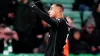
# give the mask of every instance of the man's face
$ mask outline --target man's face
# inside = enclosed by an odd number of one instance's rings
[[[0,38],[3,38],[4,36],[4,28],[0,28]]]
[[[48,12],[50,17],[54,18],[56,16],[56,12],[57,6],[54,4],[53,4]]]
[[[0,28],[0,38],[2,38],[6,40],[10,39],[11,36],[8,35],[8,33],[11,33],[11,29],[9,28]]]
[[[87,29],[88,32],[91,33],[94,31],[94,27],[93,24],[88,24]]]
[[[79,33],[78,31],[74,33],[74,38],[77,40],[79,40],[81,35],[80,32]]]
[[[28,3],[28,0],[22,0],[23,3],[26,4]]]
[[[100,5],[99,3],[97,10],[97,12],[99,12],[100,14]]]

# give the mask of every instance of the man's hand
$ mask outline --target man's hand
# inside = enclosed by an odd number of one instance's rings
[[[99,51],[100,50],[100,46],[98,46]]]
[[[67,20],[70,27],[72,28],[73,26],[73,22],[71,18],[70,17],[66,17],[66,21]]]
[[[94,53],[97,49],[97,47],[96,49],[93,45],[91,48],[91,49]]]
[[[38,7],[36,6],[34,1],[33,1],[29,3],[29,6],[33,8],[34,7]]]
[[[15,31],[13,31],[13,39],[18,40],[19,39],[18,36],[17,32]]]
[[[4,39],[4,35],[3,32],[4,34],[4,29],[2,27],[0,30],[0,40],[3,39]]]
[[[17,32],[16,32],[12,30],[8,27],[7,26],[4,30],[4,39],[8,40],[9,39],[14,38],[12,39],[18,40],[18,36]]]
[[[12,19],[14,18],[14,13],[8,13],[8,17]]]

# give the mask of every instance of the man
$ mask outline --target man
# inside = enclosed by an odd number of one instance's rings
[[[60,4],[53,4],[48,12],[49,14],[49,16],[44,12],[39,9],[34,3],[30,3],[30,5],[34,10],[35,8],[35,10],[39,16],[40,17],[51,26],[50,37],[48,44],[47,50],[46,51],[45,56],[63,56],[63,47],[65,43],[66,37],[68,30],[68,25],[65,19],[64,18],[63,13],[64,9],[62,5]]]
[[[17,32],[18,32],[19,40],[19,47],[18,45],[19,49],[19,52],[22,53],[33,53],[33,49],[39,47],[40,44],[43,40],[43,28],[42,21],[35,11],[36,10],[32,10],[31,7],[28,6],[29,1],[32,1],[30,0],[21,0],[21,2],[20,2],[18,7],[15,21],[15,25],[14,26],[16,27],[14,27]],[[37,6],[41,9],[42,9],[42,4],[39,4],[38,2]]]
[[[15,17],[14,18],[15,14],[17,5],[17,1],[15,0],[3,0],[1,1],[0,2],[0,18],[1,16],[0,20],[0,24],[2,24],[2,23],[7,25],[8,26],[14,25],[13,24],[13,20]]]
[[[15,53],[19,53],[17,52],[19,51],[17,47],[18,46],[17,42],[18,44],[18,37],[17,33],[8,27],[3,24],[0,24],[0,53],[2,53],[6,54],[10,52],[11,54],[11,52]],[[4,48],[7,47],[6,49]]]
[[[99,38],[99,33],[97,29],[95,29],[95,24],[91,23],[89,23],[86,25],[86,29],[83,31],[82,32],[82,38],[81,39],[86,42],[87,42],[89,47],[89,51],[90,53],[94,53],[94,54],[98,53],[100,49],[99,48],[100,45],[99,44],[100,39]],[[90,42],[90,40],[91,40],[91,41]]]

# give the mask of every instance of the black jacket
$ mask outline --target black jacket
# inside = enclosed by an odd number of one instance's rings
[[[40,17],[51,26],[50,37],[47,49],[45,55],[46,56],[63,56],[63,47],[65,43],[67,32],[68,34],[68,26],[65,19],[59,19],[61,18],[55,19],[50,18],[46,13],[45,13],[35,6],[35,7],[32,8],[35,9],[35,10],[39,16]]]
[[[17,46],[18,46],[18,41],[17,41],[13,39],[12,40],[13,53],[19,53],[19,50]],[[3,53],[4,47],[4,39],[0,40],[0,53]]]
[[[40,19],[34,9],[33,11],[32,8],[29,7],[28,4],[26,4],[20,3],[18,9],[17,10],[16,17],[14,21],[15,25],[14,26],[16,27],[14,27],[17,32],[19,37],[19,40],[20,44],[19,42],[21,53],[32,53],[33,52],[33,48],[38,47],[42,41],[42,39],[39,39],[35,36],[39,34],[43,34],[43,33],[42,29],[43,30],[42,22],[41,24],[41,19]]]

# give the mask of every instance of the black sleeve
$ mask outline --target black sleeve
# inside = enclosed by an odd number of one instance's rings
[[[40,18],[42,19],[46,22],[53,27],[56,27],[58,25],[58,21],[51,18],[50,18],[48,14],[42,11],[36,6],[35,6],[31,9],[35,9],[36,13],[40,16],[38,17],[42,17]]]

